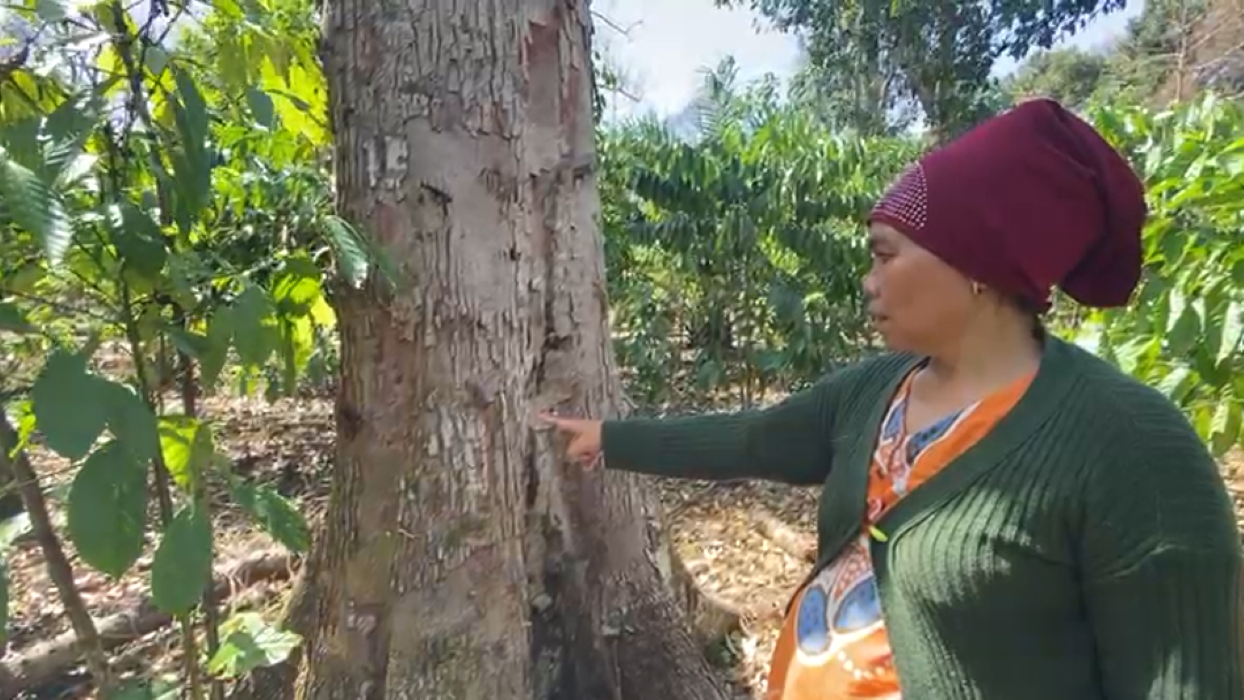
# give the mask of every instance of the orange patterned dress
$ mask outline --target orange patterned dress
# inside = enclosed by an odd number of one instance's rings
[[[906,426],[906,406],[915,371],[904,380],[883,421],[870,470],[866,519],[859,536],[797,594],[782,628],[771,664],[766,700],[900,700],[901,692],[887,635],[869,552],[869,530],[895,502],[938,472],[984,436],[1018,402],[1032,380],[1031,374],[909,436]]]

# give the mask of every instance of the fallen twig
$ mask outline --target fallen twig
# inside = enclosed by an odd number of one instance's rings
[[[54,584],[71,625],[75,653],[84,657],[91,674],[100,688],[106,691],[111,690],[111,674],[97,630],[74,583],[74,573],[54,529],[38,478],[25,451],[17,451],[13,458],[9,457],[19,443],[20,439],[5,415],[0,414],[0,471],[20,484],[19,490],[25,510],[30,519],[31,527],[43,554],[46,568]]]
[[[71,631],[44,642],[33,645],[15,658],[0,662],[0,700],[8,700],[24,690],[35,688],[54,679],[67,668],[80,661],[77,635]],[[237,561],[224,572],[213,577],[212,598],[217,601],[228,599],[237,591],[261,581],[282,579],[291,575],[294,561],[292,556],[283,550],[273,548],[262,551]],[[148,596],[130,610],[94,621],[103,649],[109,650],[140,638],[173,622],[171,616],[157,609]]]

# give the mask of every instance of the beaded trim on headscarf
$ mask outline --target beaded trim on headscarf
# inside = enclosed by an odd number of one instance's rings
[[[927,222],[928,214],[928,204],[927,185],[923,169],[918,162],[906,169],[876,205],[873,211],[894,219],[908,227],[914,232],[921,230]]]

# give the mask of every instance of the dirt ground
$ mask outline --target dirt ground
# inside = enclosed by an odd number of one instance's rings
[[[769,612],[744,621],[742,632],[729,639],[736,666],[725,671],[746,696],[760,697],[764,690],[767,663],[780,623],[779,612],[809,565],[762,532],[761,523],[776,518],[796,534],[810,539],[814,531],[815,491],[756,482],[728,484],[665,480],[658,483],[673,543],[700,587],[726,600]],[[317,521],[327,502],[334,432],[331,404],[323,399],[289,399],[270,404],[262,399],[210,398],[204,414],[217,417],[217,442],[241,472],[275,486]],[[10,632],[2,662],[9,662],[70,628],[44,567],[42,555],[33,540],[25,537],[10,554]],[[65,540],[77,572],[78,586],[94,618],[133,608],[143,596],[150,553],[125,577],[114,581],[79,564]],[[180,663],[176,628],[169,626],[117,648],[111,655],[123,672],[156,676],[175,673]],[[216,511],[220,567],[274,545],[267,536],[256,531],[237,511],[222,502]],[[35,453],[36,466],[44,479],[60,528],[63,524],[62,506],[71,474],[64,461],[45,453]],[[19,697],[25,700],[47,700],[92,697],[82,689],[82,668],[68,672],[56,682]],[[250,587],[244,603],[277,612],[288,589],[292,575]],[[1236,502],[1237,515],[1244,524],[1244,458],[1236,454],[1223,469]]]

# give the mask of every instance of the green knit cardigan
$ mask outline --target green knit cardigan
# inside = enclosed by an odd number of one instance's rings
[[[1244,649],[1241,547],[1230,501],[1213,459],[1181,413],[1163,396],[1074,345],[1050,337],[1034,382],[1019,403],[988,435],[882,516],[871,548],[882,605],[905,700],[1233,700],[1244,698]],[[682,418],[606,421],[602,446],[608,468],[673,477],[708,479],[758,478],[800,485],[822,485],[818,517],[818,563],[809,578],[861,532],[871,454],[882,417],[898,384],[918,359],[908,355],[888,355],[836,371],[811,388],[765,410]]]

